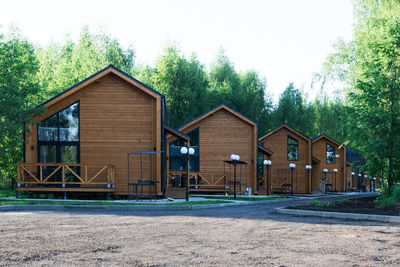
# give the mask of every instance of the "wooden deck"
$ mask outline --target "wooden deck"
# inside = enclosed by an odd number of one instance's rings
[[[72,164],[50,163],[18,163],[18,173],[17,190],[20,191],[53,192],[114,192],[114,180],[114,167],[109,164]]]

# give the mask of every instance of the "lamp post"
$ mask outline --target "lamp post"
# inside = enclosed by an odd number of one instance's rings
[[[373,177],[371,180],[371,192],[374,192],[376,177]]]
[[[352,172],[351,171],[352,183],[353,185],[354,178],[354,174],[356,173]],[[354,187],[353,186],[353,188],[354,188]]]
[[[310,180],[310,171],[312,168],[312,166],[310,165],[306,165],[306,167],[305,167],[307,171],[307,175],[308,181]],[[311,192],[312,194],[312,180],[311,181]],[[309,189],[310,187],[310,186],[308,187]],[[311,178],[312,179],[312,176]]]
[[[234,169],[234,197],[236,200],[236,169],[237,161],[241,160],[239,155],[232,154],[230,157],[233,163]]]
[[[186,147],[181,147],[180,152],[183,155],[185,155],[187,165],[186,170],[186,183],[185,187],[186,191],[185,197],[186,201],[189,201],[189,180],[190,162],[190,155],[193,155],[195,151],[193,150],[195,149]]]
[[[324,185],[325,189],[324,187],[324,193],[326,193],[326,189],[327,179],[327,174],[328,170],[326,168],[324,169],[323,170],[325,178],[324,181]]]
[[[266,195],[269,195],[269,169],[272,163],[271,160],[264,160],[263,164],[264,162],[264,164],[267,168],[266,186]]]
[[[336,178],[338,170],[339,169],[333,169],[335,176],[335,191],[337,191],[336,183],[337,179]]]
[[[363,182],[361,180],[361,176],[362,176],[360,172],[358,175],[358,177],[359,177],[357,181],[357,187],[361,189],[362,189],[362,183],[361,185],[359,184]]]
[[[289,166],[291,170],[291,195],[293,195],[293,182],[294,170],[296,166],[294,163],[290,163]]]

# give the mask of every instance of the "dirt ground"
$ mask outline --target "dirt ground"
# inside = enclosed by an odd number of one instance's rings
[[[368,197],[364,198],[350,199],[344,201],[328,202],[324,203],[330,203],[330,205],[324,206],[312,205],[289,207],[294,209],[311,210],[321,211],[338,212],[352,213],[373,214],[381,215],[400,216],[400,203],[385,207],[380,207],[378,203],[375,202],[376,197]]]
[[[0,212],[0,266],[42,265],[119,266],[207,266],[211,265],[226,266],[249,266],[260,265],[283,266],[400,266],[400,225],[384,223],[351,221],[310,217],[296,217],[276,214],[271,211],[280,204],[270,204],[257,206],[185,211],[164,211],[116,212],[112,213],[76,211],[66,212]]]

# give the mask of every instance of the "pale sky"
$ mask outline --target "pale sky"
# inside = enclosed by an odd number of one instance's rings
[[[168,40],[177,41],[183,53],[187,56],[194,52],[202,63],[209,67],[220,47],[224,49],[238,71],[254,70],[267,79],[267,91],[273,94],[275,101],[290,82],[294,82],[297,88],[301,88],[312,97],[316,92],[311,90],[311,82],[312,74],[319,71],[328,54],[333,51],[331,46],[339,37],[347,40],[351,39],[353,18],[352,0],[249,0],[245,1],[213,0],[192,1],[186,0],[108,1],[100,0],[92,1],[76,0],[62,1],[38,0],[34,1],[24,0],[2,0],[0,7],[0,32],[6,31],[11,24],[18,26],[24,35],[32,42],[45,45],[52,41],[63,42],[68,33],[74,40],[78,37],[83,25],[89,25],[92,33],[100,25],[106,26],[108,33],[119,40],[123,46],[133,45],[137,62],[153,65]]]

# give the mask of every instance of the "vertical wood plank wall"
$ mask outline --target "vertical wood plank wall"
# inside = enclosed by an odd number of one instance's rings
[[[252,187],[253,191],[256,187],[256,165],[257,127],[255,127],[223,109],[221,109],[187,128],[181,131],[186,134],[199,126],[200,149],[200,173],[206,177],[207,179],[212,176],[219,179],[224,173],[224,160],[230,160],[230,154],[236,154],[240,155],[240,160],[248,162],[247,170],[248,174],[246,178],[246,187]],[[167,148],[172,141],[177,139],[170,136],[167,139]],[[167,168],[169,168],[169,159],[167,162]],[[244,172],[246,167],[242,167]]]
[[[313,155],[320,160],[319,167],[320,172],[315,175],[319,175],[315,179],[319,181],[323,177],[322,173],[321,175],[322,170],[326,168],[328,172],[332,172],[335,168],[339,170],[336,175],[336,179],[337,185],[336,184],[336,190],[343,191],[345,190],[346,164],[346,158],[345,147],[343,146],[339,150],[339,146],[336,143],[332,142],[326,138],[323,137],[313,142],[312,147]],[[335,154],[340,155],[338,158],[335,158],[335,164],[327,164],[326,159],[326,144],[329,144],[335,148]],[[334,190],[335,188],[334,174],[329,174],[329,183],[332,184],[332,190]],[[313,189],[319,189],[314,187]],[[314,182],[314,186],[316,185]]]
[[[107,163],[115,166],[115,178],[116,194],[126,195],[128,191],[127,186],[127,152],[161,150],[161,105],[160,100],[153,97],[115,75],[110,73],[60,101],[49,107],[47,112],[36,120],[41,121],[75,102],[80,100],[80,163]],[[32,135],[27,135],[26,152],[26,162],[37,162],[37,126],[29,126],[32,131]],[[161,181],[161,167],[160,156],[155,156],[152,161],[153,171],[152,169],[153,180]],[[149,160],[144,167],[145,175],[149,176]],[[161,193],[160,182],[157,186],[157,192]]]
[[[279,130],[263,139],[260,140],[260,144],[274,152],[271,158],[272,163],[271,168],[271,180],[277,179],[278,175],[279,169],[289,169],[289,163],[296,163],[295,173],[296,171],[296,176],[293,187],[293,193],[309,193],[311,187],[310,183],[311,177],[311,172],[309,177],[307,176],[306,165],[311,165],[311,140],[306,140],[302,137],[284,127]],[[299,161],[288,161],[287,156],[287,142],[288,136],[292,137],[298,141],[299,157]]]

